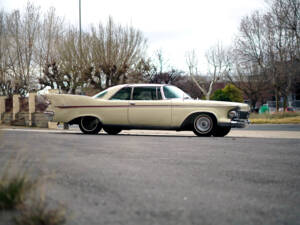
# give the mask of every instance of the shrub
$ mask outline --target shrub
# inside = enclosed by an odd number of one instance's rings
[[[243,102],[243,95],[242,91],[233,85],[232,84],[228,84],[222,89],[216,90],[213,94],[211,98],[212,100],[223,101],[239,102]]]
[[[241,90],[236,87],[232,84],[227,84],[223,89],[224,93],[229,97],[230,101],[235,102],[243,102],[243,94]]]
[[[220,90],[216,90],[213,94],[211,98],[212,100],[223,101],[230,101],[229,95],[228,97],[226,94],[222,89],[218,89]]]

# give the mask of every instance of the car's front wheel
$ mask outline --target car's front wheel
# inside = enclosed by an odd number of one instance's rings
[[[225,127],[217,126],[213,134],[214,137],[223,137],[225,136],[230,132],[231,128],[232,127]]]
[[[103,128],[106,133],[110,135],[115,135],[121,132],[122,130],[122,129],[115,127],[105,127]]]
[[[89,116],[85,116],[87,117],[82,117],[80,120],[79,127],[81,131],[85,134],[98,134],[101,129],[102,129],[102,125],[98,118]]]
[[[193,122],[193,131],[197,136],[208,137],[212,135],[214,133],[215,125],[214,119],[209,114],[205,114],[203,113],[196,116]]]

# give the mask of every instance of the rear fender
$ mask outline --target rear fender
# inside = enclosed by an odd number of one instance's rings
[[[95,115],[91,114],[83,114],[85,115],[81,115],[74,118],[68,121],[68,124],[79,124],[81,118],[84,117],[88,117],[86,116],[90,117],[94,117],[97,118],[100,122],[101,123],[102,123],[102,119]]]

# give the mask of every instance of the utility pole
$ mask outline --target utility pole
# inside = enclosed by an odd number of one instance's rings
[[[82,56],[82,46],[81,31],[81,0],[79,0],[79,43],[80,47],[79,45],[80,49],[80,59]]]
[[[80,72],[81,78],[82,76],[82,64],[83,66],[82,60],[83,56],[82,58],[82,38],[81,23],[81,0],[79,0],[79,62]],[[81,87],[81,94],[82,92],[82,85]]]

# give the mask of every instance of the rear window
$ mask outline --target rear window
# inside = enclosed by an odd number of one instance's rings
[[[130,100],[131,93],[131,89],[130,87],[127,87],[123,88],[120,90],[112,97],[111,98],[110,100]]]
[[[95,98],[102,98],[107,94],[107,90],[105,90],[101,92],[100,93],[95,95],[95,96],[92,97]]]

